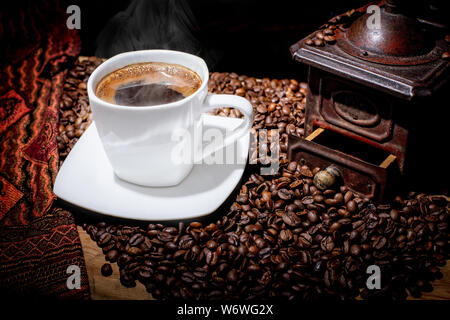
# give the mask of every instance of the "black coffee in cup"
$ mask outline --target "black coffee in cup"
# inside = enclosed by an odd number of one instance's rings
[[[129,65],[113,72],[105,76],[98,84],[96,90],[96,95],[103,100],[109,103],[126,106],[152,106],[174,102],[189,96],[195,92],[201,85],[202,81],[199,75],[195,72],[181,65],[156,62],[148,62]]]

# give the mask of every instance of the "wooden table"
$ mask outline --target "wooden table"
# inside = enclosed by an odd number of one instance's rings
[[[153,299],[142,284],[137,281],[136,287],[132,288],[127,288],[121,285],[119,279],[119,270],[116,263],[112,264],[113,274],[108,277],[102,276],[100,271],[101,267],[106,261],[101,249],[97,245],[81,227],[78,227],[89,279],[91,298],[96,300],[99,299],[121,299],[126,300],[130,299],[135,300]],[[432,282],[434,289],[431,293],[424,293],[420,299],[416,299],[412,297],[408,298],[415,300],[450,300],[450,260],[448,260],[447,265],[440,270],[443,274],[443,278]]]

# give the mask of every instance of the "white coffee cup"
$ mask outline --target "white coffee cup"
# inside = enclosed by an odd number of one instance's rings
[[[93,72],[88,81],[88,95],[98,133],[109,160],[116,175],[123,180],[145,186],[159,187],[177,185],[190,173],[194,164],[194,157],[187,161],[174,158],[174,148],[180,148],[180,143],[193,143],[187,139],[174,141],[173,132],[183,130],[191,133],[194,127],[201,125],[201,114],[223,106],[237,108],[245,117],[242,123],[230,134],[225,137],[222,145],[216,148],[223,148],[249,132],[253,119],[253,110],[251,104],[244,98],[232,95],[212,94],[208,93],[208,85],[209,73],[207,66],[203,59],[193,55],[181,52],[166,50],[143,50],[119,54],[109,59],[103,63]],[[144,62],[162,62],[182,65],[194,71],[201,77],[202,83],[199,89],[191,95],[179,101],[154,106],[142,107],[115,105],[100,99],[94,94],[99,81],[108,74],[128,65]]]

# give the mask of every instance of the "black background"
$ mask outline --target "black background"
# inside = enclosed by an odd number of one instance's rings
[[[176,2],[185,1],[190,8],[196,23],[191,32],[207,52],[212,53],[213,60],[206,59],[211,71],[232,72],[258,77],[281,78],[290,77],[306,81],[307,67],[292,60],[289,50],[290,46],[314,31],[333,16],[361,6],[369,2],[369,0],[349,0],[343,1],[335,0],[170,0]],[[76,4],[81,8],[81,23],[82,55],[91,56],[96,55],[97,39],[101,32],[112,18],[120,12],[125,10],[134,0],[47,0],[51,7],[56,7],[58,3],[62,9],[61,14],[70,17],[64,11],[69,5]],[[440,10],[433,10],[444,16],[444,24],[449,22],[448,0],[425,0],[413,1],[403,0],[408,8],[415,8],[418,15],[428,12],[432,6]],[[43,1],[22,0],[0,1],[0,21],[8,16],[16,16],[17,12],[26,11],[32,5]],[[8,29],[4,35],[0,35],[0,49],[8,45]],[[43,17],[44,21],[54,18],[55,13],[51,12]],[[21,45],[34,39],[23,39]],[[146,0],[162,3],[166,0]],[[1,59],[0,65],[7,60]]]
[[[260,77],[295,77],[299,79],[306,79],[306,68],[293,61],[289,51],[290,46],[316,29],[332,17],[353,8],[360,7],[369,1],[363,0],[332,1],[276,0],[187,0],[196,21],[196,27],[194,34],[201,44],[214,52],[215,62],[209,65],[211,71],[226,71]],[[81,19],[82,55],[94,55],[96,47],[96,38],[107,23],[115,14],[126,9],[131,1],[91,1],[82,1],[76,2],[81,8]]]

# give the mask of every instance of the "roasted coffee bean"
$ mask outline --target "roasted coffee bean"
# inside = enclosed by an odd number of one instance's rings
[[[180,249],[189,249],[193,246],[195,242],[191,235],[183,235],[180,239],[178,245]]]
[[[175,227],[166,227],[162,229],[162,231],[168,233],[172,235],[176,235],[178,233],[178,229]]]
[[[282,214],[282,218],[285,223],[290,226],[295,227],[301,224],[301,220],[293,211],[289,211]]]
[[[105,252],[105,254],[116,247],[116,245],[115,241],[111,241],[109,242],[105,245],[103,245],[102,250],[104,254]]]
[[[132,261],[132,259],[128,254],[124,253],[122,253],[119,257],[117,262],[119,267],[123,267],[128,264],[128,263]]]
[[[315,202],[319,203],[324,201],[324,197],[321,195],[315,195],[313,198],[314,202]]]
[[[245,232],[250,233],[256,232],[261,230],[264,228],[259,224],[252,224],[245,226]]]
[[[354,256],[359,256],[361,253],[361,247],[359,245],[355,244],[351,245],[350,249],[350,253]]]
[[[258,239],[257,237],[255,241],[254,241],[256,246],[260,249],[262,249],[266,246],[266,242],[262,238],[258,237]]]
[[[163,242],[168,242],[173,240],[173,236],[169,233],[165,232],[161,231],[163,232],[158,232],[157,235],[158,240],[159,240]]]
[[[319,221],[319,217],[317,211],[313,210],[309,210],[307,214],[307,218],[311,223],[315,223]]]
[[[136,247],[129,247],[129,249],[127,251],[128,254],[132,256],[134,256],[138,255],[142,253],[142,250],[140,248]]]
[[[146,281],[150,279],[153,273],[153,269],[148,266],[141,266],[139,269],[139,270],[138,274],[141,280]]]
[[[399,214],[398,210],[394,209],[393,208],[390,212],[390,216],[392,220],[397,221],[398,217],[399,219]]]
[[[280,233],[280,239],[283,241],[289,241],[291,240],[293,236],[292,232],[288,229],[284,230],[281,230]]]
[[[111,234],[105,232],[101,234],[97,243],[98,243],[99,246],[103,247],[107,245],[111,240],[112,239]]]
[[[269,247],[268,247],[261,249],[258,254],[260,255],[259,256],[263,259],[268,258],[270,255],[272,251],[273,250]]]
[[[346,191],[344,195],[344,202],[347,203],[352,199],[354,195],[352,191]]]
[[[239,278],[239,274],[237,270],[235,269],[233,269],[229,271],[226,276],[227,281],[234,282],[236,282]]]
[[[283,200],[289,200],[293,197],[292,196],[289,190],[285,189],[280,189],[278,192],[278,197]]]
[[[266,106],[261,104],[262,105],[258,105],[257,109],[256,107],[257,112],[263,114],[267,113],[267,109]]]
[[[108,251],[105,257],[107,261],[114,262],[116,262],[119,256],[119,251],[115,249]]]
[[[333,241],[332,237],[328,236],[327,236],[323,238],[321,242],[321,246],[322,250],[329,252],[330,252],[334,249],[335,245],[334,241]]]
[[[325,199],[325,203],[330,206],[335,206],[339,205],[339,201],[333,198],[327,198],[329,199]]]
[[[190,227],[195,228],[200,228],[202,227],[202,223],[200,222],[191,222],[190,225]]]
[[[107,277],[111,275],[112,275],[113,270],[112,269],[111,265],[108,263],[104,263],[106,264],[103,264],[101,268],[101,272],[103,276]]]
[[[240,245],[238,248],[238,253],[242,256],[246,256],[248,252],[248,250],[246,246],[244,245]]]
[[[334,43],[336,39],[334,36],[326,35],[325,37],[324,35],[324,40],[329,43]]]
[[[263,191],[261,195],[261,199],[265,202],[267,202],[271,200],[272,194],[271,192],[267,191]]]
[[[236,199],[237,202],[244,204],[248,202],[248,196],[245,194],[239,194]]]
[[[173,242],[166,242],[164,246],[164,248],[165,248],[169,251],[174,251],[178,249],[178,246]],[[142,246],[141,247],[142,249]]]
[[[248,266],[247,271],[251,273],[253,272],[254,273],[261,271],[261,267],[259,265],[255,264],[252,264]]]
[[[334,222],[331,226],[330,228],[330,232],[332,232],[332,233],[337,231],[338,230],[342,227],[342,224],[338,222]]]
[[[387,241],[385,237],[381,236],[379,236],[374,240],[373,247],[378,250],[382,249],[385,245]]]
[[[318,47],[320,47],[324,45],[324,43],[323,39],[315,39],[314,41],[314,45]]]
[[[248,249],[248,253],[253,256],[257,254],[259,251],[258,247],[254,245],[250,246]]]
[[[144,236],[142,234],[138,233],[136,234],[134,234],[129,240],[129,244],[132,246],[139,246],[144,240]]]
[[[343,197],[342,193],[336,193],[334,196],[334,198],[337,202],[338,204],[342,204],[344,200],[344,195]]]
[[[346,207],[348,211],[348,212],[353,213],[357,208],[356,202],[354,200],[350,200],[346,203]]]
[[[306,233],[301,233],[299,236],[298,241],[299,239],[299,245],[300,243],[301,247],[308,247],[310,246],[312,242],[312,238],[310,234]]]
[[[140,242],[139,248],[144,252],[148,252],[152,248],[152,244],[151,240],[147,237],[144,237],[144,240],[141,244]]]
[[[212,250],[216,248],[217,247],[217,243],[213,240],[209,240],[206,244],[207,247]]]
[[[289,171],[294,172],[295,172],[298,165],[297,162],[293,161],[291,162],[290,162],[287,168]]]

